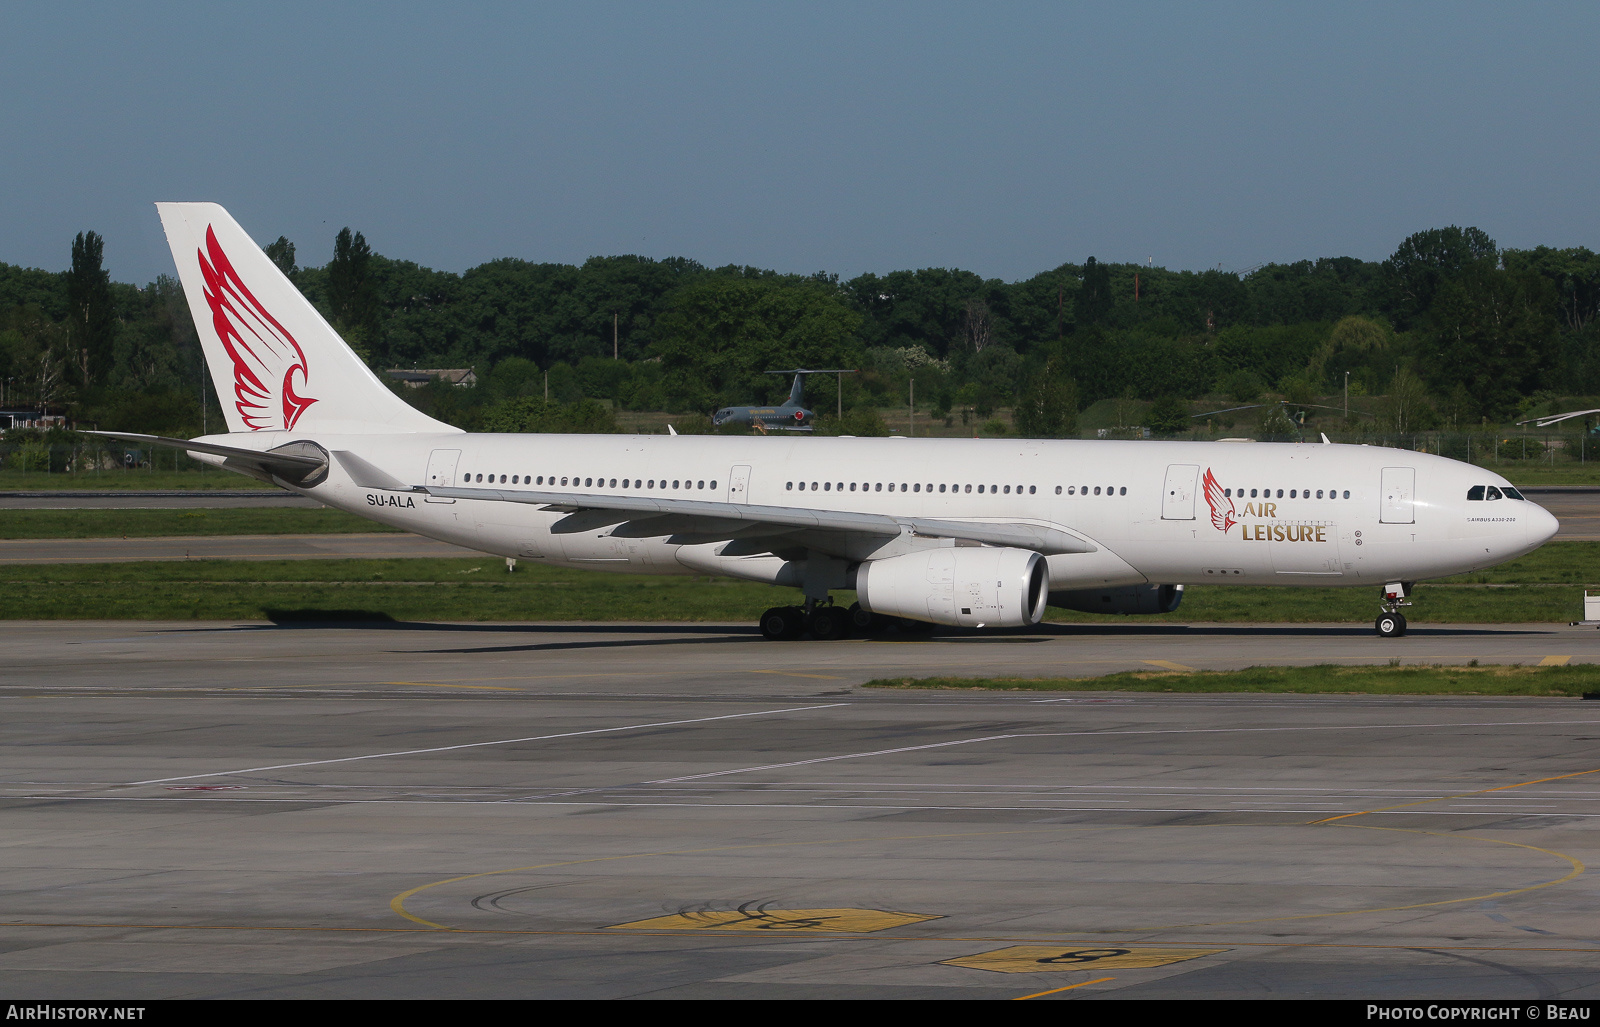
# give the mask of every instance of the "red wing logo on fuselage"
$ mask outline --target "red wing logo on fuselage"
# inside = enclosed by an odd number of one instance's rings
[[[1211,512],[1211,521],[1216,530],[1225,534],[1237,523],[1241,526],[1241,540],[1248,541],[1323,543],[1329,541],[1330,521],[1301,521],[1278,513],[1279,502],[1265,501],[1271,490],[1266,490],[1262,502],[1253,499],[1246,503],[1243,512],[1237,511],[1234,500],[1217,481],[1211,469],[1207,468],[1202,480],[1203,492]],[[1243,523],[1241,518],[1261,518],[1264,523]],[[1243,489],[1236,493],[1242,497]]]
[[[307,408],[319,401],[296,392],[296,378],[305,389],[309,374],[305,355],[295,340],[247,288],[219,244],[211,227],[207,226],[205,251],[197,251],[205,297],[211,310],[213,326],[233,365],[235,406],[246,427],[252,430],[291,430]]]
[[[1211,469],[1207,468],[1203,481],[1203,492],[1211,511],[1211,521],[1217,530],[1226,533],[1231,526],[1237,522],[1233,500],[1225,495],[1223,489],[1218,483]]]

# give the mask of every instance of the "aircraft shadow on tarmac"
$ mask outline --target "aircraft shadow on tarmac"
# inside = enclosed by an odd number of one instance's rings
[[[354,619],[287,619],[270,624],[243,624],[209,628],[178,628],[186,632],[244,631],[249,632],[324,629],[401,630],[497,636],[568,635],[568,640],[460,646],[404,652],[454,655],[565,651],[608,648],[752,644],[763,641],[755,628],[734,624],[541,623],[535,624],[474,624]],[[1361,624],[1171,624],[1072,623],[983,632],[945,631],[892,633],[867,640],[892,643],[997,644],[1037,644],[1057,638],[1120,636],[1131,638],[1180,635],[1192,638],[1371,638],[1371,628]],[[1508,628],[1463,625],[1413,626],[1410,635],[1424,637],[1505,637],[1549,632],[1542,624]],[[621,634],[656,636],[619,638]],[[573,641],[570,636],[594,636]]]

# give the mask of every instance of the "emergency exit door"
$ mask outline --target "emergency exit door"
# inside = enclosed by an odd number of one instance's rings
[[[433,450],[430,455],[425,482],[428,487],[453,487],[456,483],[457,464],[461,454],[460,450]],[[424,501],[438,503],[453,503],[454,500],[428,496]]]
[[[1170,465],[1167,470],[1163,494],[1162,519],[1175,520],[1195,520],[1195,498],[1199,469],[1198,465]]]
[[[1415,468],[1406,467],[1386,467],[1381,470],[1380,511],[1380,523],[1414,523]]]

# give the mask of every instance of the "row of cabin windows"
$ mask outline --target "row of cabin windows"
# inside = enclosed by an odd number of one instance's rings
[[[974,492],[974,485],[903,483],[861,483],[805,482],[786,482],[786,490],[858,491],[921,492]],[[717,481],[667,480],[630,480],[621,478],[621,488],[648,489],[717,489]],[[1054,487],[1056,495],[1127,495],[1127,487],[1103,486],[1058,486]],[[560,486],[617,488],[618,479],[570,477],[559,477]],[[978,494],[1024,494],[1024,485],[980,485],[975,486]],[[1468,500],[1484,500],[1502,498],[1502,490],[1492,486],[1474,486],[1469,491]],[[509,475],[509,484],[547,484],[546,476]],[[1249,489],[1247,498],[1274,498],[1274,489]],[[1315,490],[1315,499],[1340,498],[1340,490]],[[1288,498],[1313,498],[1312,490],[1288,489]],[[487,474],[487,483],[508,484],[508,474]],[[1246,498],[1246,490],[1229,488],[1223,490],[1226,498]],[[463,475],[464,482],[485,483],[485,474]],[[1516,500],[1523,497],[1508,486],[1503,493]],[[1285,489],[1275,489],[1275,498],[1285,498]],[[1037,486],[1026,486],[1027,495],[1037,494]],[[548,484],[555,487],[558,481],[556,476],[549,476]],[[1341,498],[1350,499],[1350,490],[1343,490]]]
[[[884,492],[947,492],[957,493],[963,491],[963,485],[950,484],[892,483],[821,482],[791,482],[786,482],[786,490],[839,491]],[[994,494],[1023,494],[1025,487],[1028,494],[1036,494],[1037,486],[1007,485],[980,485],[975,486],[979,494],[989,493]],[[968,483],[964,488],[965,492],[972,493],[975,487]]]
[[[938,484],[930,483],[894,484],[874,483],[794,482],[786,482],[786,490],[873,492],[906,492],[971,493],[996,495],[1023,494],[1035,495],[1038,486],[1006,485]],[[1079,495],[1090,496],[1091,485],[1078,486],[1055,486],[1055,494]],[[1108,495],[1127,495],[1127,487],[1093,486],[1092,495]]]
[[[717,488],[717,481],[678,479],[669,481],[665,479],[633,480],[623,478],[619,487],[638,489],[687,489],[701,490]],[[559,486],[583,487],[618,488],[619,480],[615,479],[596,478],[572,476],[559,478]],[[509,475],[509,484],[557,486],[558,481],[556,476]],[[463,475],[463,481],[470,483],[508,483],[508,476],[491,474],[479,474],[469,474]]]
[[[1313,498],[1313,492],[1309,489],[1288,489],[1287,494],[1288,498]],[[1285,498],[1285,489],[1277,489],[1275,495],[1273,489],[1260,489],[1260,498]],[[1246,493],[1244,489],[1233,490],[1224,488],[1224,497],[1229,498],[1246,498]],[[1326,490],[1326,498],[1333,499],[1341,498],[1339,490]],[[1258,498],[1258,489],[1249,489],[1248,498]],[[1321,499],[1325,496],[1324,490],[1315,490],[1314,498]],[[1349,490],[1344,490],[1341,497],[1348,500],[1351,494]]]
[[[1510,486],[1501,487],[1479,485],[1470,487],[1467,496],[1468,501],[1491,501],[1506,498],[1521,500],[1525,498],[1514,488]]]

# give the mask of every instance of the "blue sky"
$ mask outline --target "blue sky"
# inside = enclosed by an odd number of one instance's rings
[[[140,283],[172,270],[152,201],[218,200],[262,243],[287,234],[304,263],[325,263],[339,227],[353,226],[381,253],[455,271],[501,256],[568,262],[620,252],[843,274],[943,265],[1012,281],[1087,255],[1194,269],[1342,255],[1381,260],[1410,232],[1451,223],[1481,226],[1503,246],[1600,246],[1600,77],[1594,72],[1600,5],[887,3],[211,4],[0,6],[0,261],[61,270],[77,230],[100,231],[113,278]]]

